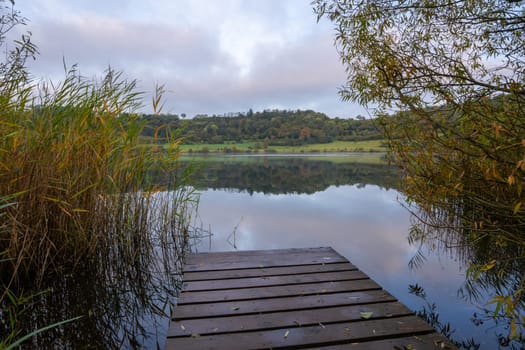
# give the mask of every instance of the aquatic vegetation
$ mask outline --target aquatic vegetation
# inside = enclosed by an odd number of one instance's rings
[[[126,79],[122,73],[109,68],[101,79],[83,77],[75,66],[65,69],[65,77],[61,82],[35,81],[25,67],[26,60],[36,56],[37,50],[28,34],[13,43],[7,43],[6,33],[14,27],[26,23],[19,13],[1,1],[0,46],[9,53],[0,64],[0,263],[0,332],[3,346],[12,346],[29,334],[41,336],[50,325],[61,326],[65,320],[75,320],[73,327],[81,320],[88,320],[95,311],[73,306],[86,296],[74,295],[75,286],[68,291],[56,286],[78,285],[70,281],[79,276],[85,280],[84,290],[102,285],[95,294],[114,289],[116,283],[127,288],[125,294],[128,299],[155,300],[154,292],[164,293],[169,289],[175,294],[181,263],[186,249],[195,199],[192,189],[185,186],[189,171],[177,171],[178,139],[165,134],[163,141],[169,145],[161,150],[144,147],[139,138],[144,124],[137,112],[143,96],[137,90],[135,81]],[[95,297],[111,319],[111,308],[104,301],[117,302],[124,299],[114,296],[110,298]],[[153,99],[154,113],[160,112],[163,89],[160,85]],[[46,300],[53,300],[53,305],[64,305],[64,309],[54,315]],[[32,347],[38,347],[38,337],[32,337]],[[162,184],[153,180],[162,173]]]

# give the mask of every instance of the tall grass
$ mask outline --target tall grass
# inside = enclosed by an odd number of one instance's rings
[[[137,90],[135,81],[125,79],[121,73],[108,69],[102,79],[89,79],[80,75],[75,66],[66,70],[63,82],[55,83],[32,80],[25,63],[36,56],[37,50],[28,34],[9,44],[7,33],[17,26],[25,24],[25,20],[13,7],[14,1],[0,0],[0,48],[7,53],[0,62],[0,311],[0,348],[14,346],[49,329],[49,325],[62,325],[66,319],[89,322],[94,309],[112,316],[99,318],[91,323],[102,333],[108,333],[113,340],[118,333],[111,326],[122,327],[121,307],[111,310],[116,303],[137,300],[141,309],[159,293],[167,294],[177,280],[187,243],[195,196],[185,181],[188,174],[176,171],[179,152],[178,139],[168,137],[168,146],[160,149],[146,147],[138,141],[144,125],[137,111],[143,96]],[[71,278],[76,276],[86,283],[98,284],[92,306],[79,302],[78,288],[72,288]],[[159,86],[153,99],[154,112],[160,112],[163,88]],[[58,316],[52,316],[52,309],[58,305]],[[122,286],[126,288],[124,292],[116,290]]]
[[[150,211],[161,212],[166,220],[177,217],[178,202],[186,199],[176,196],[165,203],[170,209],[160,208],[158,203],[153,206],[151,193],[166,189],[150,181],[150,172],[153,166],[169,173],[178,155],[176,147],[166,152],[152,152],[138,143],[142,123],[134,113],[138,105],[135,83],[124,80],[121,75],[109,69],[102,81],[93,81],[81,77],[75,69],[70,69],[62,84],[42,84],[32,87],[39,94],[33,99],[26,89],[18,93],[16,104],[8,100],[1,101],[0,109],[11,112],[2,114],[0,124],[0,196],[13,198],[15,204],[4,208],[2,219],[3,228],[0,249],[10,263],[3,271],[15,276],[27,272],[41,278],[48,271],[65,267],[74,268],[117,246],[144,250],[142,245],[151,233],[148,226]]]
[[[172,139],[169,147],[157,150],[145,147],[138,141],[143,124],[136,112],[141,96],[137,91],[135,82],[125,80],[121,74],[109,69],[102,80],[85,79],[74,67],[67,72],[64,81],[58,84],[44,83],[33,84],[25,80],[19,80],[19,85],[3,90],[0,102],[0,271],[0,307],[11,310],[9,317],[15,320],[25,310],[22,301],[31,299],[22,293],[22,286],[28,281],[38,288],[51,276],[76,273],[87,269],[96,270],[105,278],[122,281],[127,284],[140,281],[141,286],[148,285],[148,280],[156,278],[151,272],[168,275],[178,271],[187,245],[194,198],[192,190],[185,186],[184,176],[177,174],[178,140]],[[17,322],[11,322],[11,341],[23,335]],[[163,89],[158,89],[155,101],[159,101]],[[154,180],[162,177],[162,184]]]

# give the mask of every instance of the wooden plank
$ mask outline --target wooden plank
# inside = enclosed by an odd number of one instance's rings
[[[319,253],[340,255],[331,247],[316,247],[314,248],[311,247],[307,248],[291,248],[281,249],[259,250],[237,250],[233,251],[211,252],[207,252],[191,253],[187,255],[187,261],[194,259],[200,259],[208,261],[214,258],[238,258],[249,257],[251,258],[268,256],[297,254],[306,255],[310,253],[318,254]]]
[[[311,284],[303,284],[279,286],[273,286],[262,288],[251,288],[228,290],[219,290],[211,292],[207,291],[186,292],[182,293],[177,302],[180,305],[195,303],[201,303],[218,302],[238,300],[261,299],[289,296],[297,296],[316,295],[340,292],[351,291],[380,290],[381,288],[378,284],[368,278],[363,280],[349,281],[326,282]]]
[[[332,250],[307,250],[303,252],[297,249],[297,252],[292,252],[284,254],[269,254],[257,256],[243,254],[238,256],[234,252],[230,252],[215,256],[222,253],[206,253],[207,257],[199,255],[188,258],[182,272],[193,271],[207,271],[231,269],[257,268],[302,265],[337,263],[348,262],[348,260]]]
[[[361,292],[348,292],[319,295],[299,296],[265,299],[259,300],[229,301],[218,303],[210,303],[179,305],[174,309],[173,318],[178,320],[190,318],[197,318],[223,316],[257,313],[284,311],[297,309],[320,308],[329,306],[344,305],[351,305],[367,303],[374,303],[392,301],[396,301],[396,299],[388,293],[383,290],[373,290]]]
[[[192,272],[186,272],[183,277],[186,282],[192,281],[213,280],[236,278],[254,277],[273,276],[286,275],[295,273],[300,274],[304,274],[324,272],[349,271],[358,269],[355,266],[349,263],[333,263],[329,264],[321,264],[298,266],[272,267],[267,268],[239,269]]]
[[[253,277],[232,279],[184,282],[182,289],[184,291],[206,291],[242,288],[256,288],[268,286],[312,283],[350,280],[356,280],[369,278],[365,274],[357,270],[352,271],[326,272],[315,274],[300,274],[276,276]]]
[[[230,317],[222,317],[199,319],[191,319],[172,322],[171,326],[168,333],[168,337],[185,336],[190,336],[193,334],[205,335],[212,334],[259,330],[264,329],[275,329],[302,326],[314,326],[347,321],[357,321],[361,320],[361,311],[372,312],[372,319],[385,318],[392,318],[402,316],[412,315],[414,313],[399,302],[389,302],[387,303],[358,305],[331,307],[316,309],[298,310],[273,313],[250,315],[245,315]]]
[[[233,269],[248,269],[270,267],[278,267],[302,265],[313,265],[346,262],[345,259],[339,258],[329,258],[332,260],[326,260],[326,257],[320,256],[315,257],[310,257],[310,259],[304,259],[298,258],[294,259],[278,258],[268,258],[257,260],[257,262],[253,261],[223,262],[219,262],[208,265],[202,263],[184,266],[183,273],[194,271],[211,271]]]
[[[359,342],[355,342],[348,344],[344,344],[329,346],[315,347],[319,350],[393,350],[397,349],[402,350],[410,349],[419,350],[446,350],[457,349],[449,340],[438,334],[435,333],[431,334],[397,338],[375,341]]]
[[[258,260],[276,257],[301,257],[320,256],[328,258],[338,258],[343,257],[331,248],[309,248],[307,249],[291,249],[277,250],[255,251],[233,251],[223,252],[201,253],[193,255],[189,255],[186,259],[186,264],[197,264],[203,262],[232,262],[251,260]]]
[[[289,348],[301,346],[308,346],[331,345],[384,339],[388,337],[397,337],[429,334],[434,331],[425,321],[413,316],[395,318],[395,323],[390,319],[368,320],[361,322],[348,322],[324,325],[320,325],[282,329],[212,335],[194,337],[168,338],[166,344],[166,350],[193,349],[270,349]]]

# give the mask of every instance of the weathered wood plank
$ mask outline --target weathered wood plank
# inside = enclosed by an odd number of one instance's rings
[[[421,350],[446,350],[457,349],[449,340],[438,334],[434,333],[433,334],[419,335],[415,336],[387,339],[377,341],[355,342],[349,344],[345,344],[329,346],[316,347],[315,349],[322,350],[393,350],[397,349],[402,350],[408,349]]]
[[[315,274],[299,274],[276,276],[253,277],[232,279],[184,282],[182,289],[184,291],[205,291],[241,288],[254,288],[279,285],[300,284],[336,281],[368,279],[367,275],[360,271],[354,270],[355,271],[326,272]]]
[[[202,253],[193,255],[189,255],[186,259],[186,264],[192,264],[204,262],[233,262],[251,260],[258,260],[277,257],[299,257],[304,258],[314,256],[320,256],[330,258],[343,257],[331,248],[325,248],[313,249],[307,248],[309,249],[290,249],[278,250],[256,251],[234,251],[222,252]]]
[[[284,329],[224,334],[194,337],[167,338],[166,350],[193,349],[270,349],[289,348],[307,345],[311,346],[328,345],[385,339],[390,336],[400,337],[404,336],[423,335],[434,331],[429,325],[419,318],[412,316],[396,318],[394,323],[391,319],[369,320],[362,322],[349,322]]]
[[[279,286],[272,286],[261,288],[252,288],[228,290],[217,290],[212,292],[206,291],[195,291],[182,293],[178,301],[178,305],[198,303],[220,302],[238,300],[261,299],[289,296],[300,296],[326,294],[340,292],[374,290],[380,290],[381,288],[378,284],[368,278],[362,280],[348,281],[326,282],[311,284],[303,284]]]
[[[233,251],[211,252],[207,252],[191,253],[187,255],[187,260],[198,259],[206,260],[207,261],[214,258],[229,258],[236,257],[234,258],[252,257],[250,258],[268,256],[297,254],[306,255],[311,253],[314,254],[324,253],[322,254],[333,254],[340,255],[331,247],[319,247],[313,248],[292,248],[280,249],[258,250],[237,250]]]
[[[188,258],[183,269],[184,272],[191,271],[207,271],[232,269],[256,268],[285,266],[335,263],[349,262],[348,260],[331,249],[318,251],[309,249],[304,251],[299,250],[281,254],[269,254],[257,256],[244,253],[238,256],[234,252],[222,253],[206,253],[207,257],[199,255]]]
[[[356,305],[323,308],[319,309],[298,310],[273,313],[250,315],[245,315],[230,317],[222,317],[199,319],[192,319],[173,322],[168,333],[168,337],[185,336],[190,336],[193,334],[205,335],[212,334],[269,329],[274,329],[301,326],[323,326],[327,324],[348,321],[357,321],[361,320],[361,311],[372,312],[371,319],[384,318],[393,318],[401,316],[406,316],[414,313],[399,302],[388,302],[388,303]]]
[[[270,267],[279,267],[301,265],[313,265],[345,262],[345,260],[340,258],[331,258],[331,261],[326,261],[324,257],[313,257],[307,260],[280,258],[282,259],[274,259],[270,258],[258,260],[257,262],[252,261],[226,262],[220,262],[209,265],[202,264],[186,265],[183,272],[185,273],[189,271],[210,271],[230,269],[248,269]]]
[[[229,301],[218,303],[190,304],[177,306],[174,311],[173,318],[178,320],[190,318],[197,318],[223,316],[257,313],[284,311],[299,309],[320,308],[328,306],[345,305],[352,305],[366,303],[374,303],[392,301],[396,301],[396,299],[384,290],[373,290],[361,292],[347,292],[330,294],[288,297],[239,301]]]
[[[184,275],[184,281],[220,280],[222,279],[239,278],[252,277],[275,276],[293,274],[304,274],[324,272],[349,271],[358,269],[355,266],[349,263],[333,263],[329,264],[321,264],[298,266],[272,267],[266,268],[238,269],[225,270],[186,272]]]

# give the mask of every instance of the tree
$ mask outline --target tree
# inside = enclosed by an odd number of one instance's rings
[[[524,200],[525,170],[525,2],[518,0],[480,0],[476,1],[412,0],[391,1],[381,0],[315,0],[313,4],[318,17],[327,17],[336,24],[335,43],[347,72],[347,82],[340,91],[344,99],[374,106],[396,161],[404,172],[403,189],[409,200],[417,203],[420,217],[427,223],[461,233],[461,242],[485,239],[488,245],[524,244],[525,221]],[[483,271],[506,267],[499,256],[495,256],[497,263],[476,261]],[[521,300],[522,287],[507,300]]]
[[[382,124],[398,163],[405,172],[405,190],[410,199],[416,200],[422,208],[431,211],[434,205],[446,203],[450,196],[456,197],[467,193],[485,203],[487,192],[498,193],[491,199],[494,212],[525,218],[522,208],[525,179],[525,48],[525,13],[523,1],[482,0],[473,2],[429,0],[422,3],[418,1],[384,1],[368,0],[360,1],[316,0],[314,4],[319,17],[327,16],[337,24],[336,44],[347,72],[347,83],[340,92],[344,99],[377,106],[376,113],[382,116]],[[395,110],[405,111],[392,116],[386,114]]]
[[[315,0],[317,16],[328,15],[337,25],[336,43],[347,70],[348,83],[342,90],[343,97],[366,104],[371,102],[377,103],[382,107],[421,105],[462,102],[473,97],[491,96],[495,93],[524,94],[523,79],[525,65],[524,56],[524,36],[525,22],[523,1],[499,0],[455,1],[428,0],[422,3],[418,1],[332,0]]]

